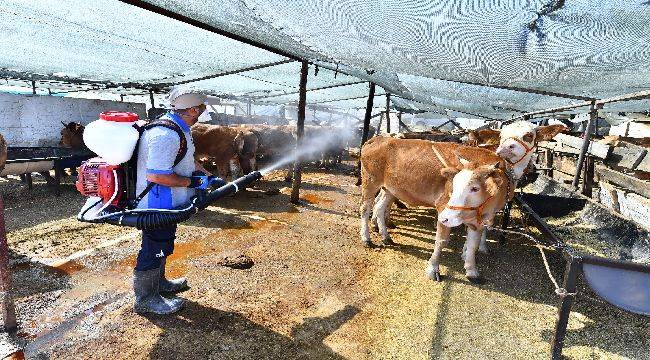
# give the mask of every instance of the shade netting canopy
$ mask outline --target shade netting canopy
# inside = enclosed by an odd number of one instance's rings
[[[369,81],[379,84],[377,97],[389,92],[400,107],[439,112],[455,111],[505,119],[527,112],[650,89],[650,2],[614,0],[543,1],[349,0],[186,0],[108,1],[92,2],[77,0],[6,0],[0,6],[0,75],[10,80],[35,79],[50,86],[83,80],[77,87],[96,87],[118,92],[132,87],[162,91],[180,81],[220,96],[272,104],[296,103],[300,60],[310,61],[308,102],[343,107],[364,107]],[[647,99],[607,105],[609,111],[641,111],[650,109]]]

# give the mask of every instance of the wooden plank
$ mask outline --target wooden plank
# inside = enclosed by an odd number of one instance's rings
[[[606,159],[610,153],[612,148],[610,145],[602,144],[596,142],[590,141],[588,149],[588,154],[597,157],[601,159]],[[581,149],[584,141],[582,138],[577,137],[564,134],[557,134],[554,139],[555,141],[567,146],[577,149]]]
[[[636,145],[620,141],[619,146],[613,148],[612,152],[605,162],[609,166],[617,166],[632,170],[638,167],[646,156],[648,150]]]
[[[631,176],[612,170],[599,164],[596,168],[596,172],[598,173],[600,181],[607,181],[611,183],[622,187],[628,191],[636,193],[648,198],[650,198],[650,182],[641,180]]]

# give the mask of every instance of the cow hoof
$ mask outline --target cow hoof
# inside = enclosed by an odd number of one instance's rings
[[[374,248],[374,244],[370,241],[369,240],[367,241],[363,241],[363,246],[366,248]]]
[[[441,282],[443,277],[442,276],[440,273],[439,269],[437,269],[430,265],[431,266],[428,266],[426,271],[426,275],[429,279],[434,280],[438,282]]]
[[[382,241],[384,245],[395,245],[395,244],[390,236],[386,236],[388,237],[385,237]]]
[[[471,283],[480,285],[481,284],[485,283],[485,281],[482,277],[478,276],[474,277],[467,276],[467,278]]]
[[[490,254],[489,248],[487,246],[485,247],[479,247],[478,251],[483,254],[488,255]]]

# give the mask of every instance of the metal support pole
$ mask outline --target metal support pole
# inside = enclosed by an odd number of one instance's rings
[[[365,115],[364,120],[364,124],[360,149],[363,145],[368,139],[370,120],[372,115],[372,111],[375,93],[375,83],[370,83],[369,93],[367,103]]]
[[[122,94],[120,94],[120,102],[124,102],[124,95]]]
[[[32,90],[34,96],[36,93],[36,85],[35,80],[31,80]]]
[[[582,194],[590,198],[591,198],[593,193],[594,175],[595,171],[594,166],[594,156],[586,156],[585,161],[583,179],[583,183]]]
[[[401,133],[402,129],[402,113],[400,110],[397,115],[398,123],[398,133]]]
[[[9,251],[7,241],[4,214],[4,205],[2,195],[0,193],[0,289],[1,305],[0,311],[4,321],[3,328],[4,331],[14,331],[17,327],[17,323],[14,302],[11,293],[11,274],[9,268]]]
[[[561,359],[562,350],[564,343],[570,312],[574,299],[573,295],[562,296],[559,308],[555,331],[552,341],[552,359],[557,360]],[[572,259],[567,263],[564,276],[563,287],[567,293],[575,293],[577,276],[580,269],[580,262],[576,259]]]
[[[297,131],[297,135],[296,156],[294,166],[292,189],[290,201],[294,204],[299,204],[299,193],[301,182],[302,161],[300,152],[302,148],[302,144],[304,133],[304,126],[306,114],[306,89],[309,65],[307,61],[302,61],[300,84],[300,88],[298,108]]]
[[[151,106],[153,108],[155,108],[154,99],[153,91],[151,90],[149,91]]]
[[[584,139],[580,154],[578,159],[576,172],[572,184],[574,191],[578,189],[579,182],[586,154],[589,147],[591,130],[594,124],[597,117],[597,113],[596,104],[593,100],[590,107],[590,117],[585,128],[584,133]]]
[[[391,132],[390,125],[390,93],[387,93],[386,96],[386,132],[389,133]]]
[[[361,141],[360,145],[359,156],[359,160],[357,163],[357,168],[358,176],[356,185],[358,186],[361,185],[361,150],[363,146],[368,139],[370,122],[372,115],[372,111],[375,93],[375,84],[370,82],[369,92],[367,102],[366,110],[364,118],[364,122]]]

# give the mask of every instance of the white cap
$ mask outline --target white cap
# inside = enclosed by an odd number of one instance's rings
[[[167,101],[168,100],[172,109],[180,110],[195,107],[205,103],[207,100],[207,96],[198,92],[197,90],[191,88],[178,86],[171,89],[167,97]]]

